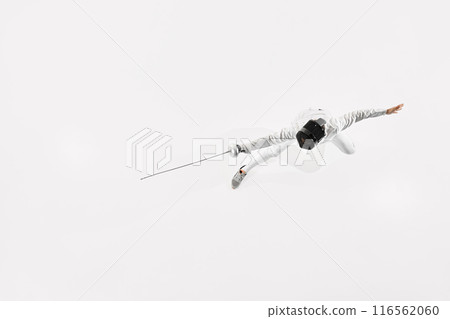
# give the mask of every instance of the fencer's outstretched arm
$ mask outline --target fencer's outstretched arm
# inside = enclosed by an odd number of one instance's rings
[[[291,128],[284,128],[279,131],[261,138],[255,140],[251,140],[244,142],[241,146],[243,147],[244,151],[248,153],[257,149],[259,149],[282,143],[291,140],[295,140],[296,131]]]
[[[359,110],[349,113],[337,118],[330,118],[330,127],[334,132],[336,134],[346,129],[355,123],[365,119],[384,115],[395,114],[403,108],[403,103],[394,107],[387,109],[379,109],[377,110],[373,109]],[[283,129],[280,131],[255,140],[246,141],[238,147],[242,147],[242,151],[249,153],[249,152],[285,142],[295,140],[298,129],[291,127]],[[240,148],[232,151],[235,157],[241,150]]]
[[[346,129],[355,123],[365,119],[382,116],[382,115],[386,115],[395,114],[403,108],[403,103],[394,107],[387,109],[371,109],[359,110],[348,113],[338,118],[335,118],[332,120],[334,125],[337,129],[337,132],[340,132]]]

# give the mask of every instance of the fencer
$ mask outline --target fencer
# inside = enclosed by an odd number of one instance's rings
[[[231,156],[237,157],[239,153],[245,153],[249,154],[257,150],[261,158],[257,160],[254,155],[250,162],[239,169],[232,179],[232,188],[234,189],[238,187],[250,170],[259,164],[279,155],[292,144],[297,142],[300,148],[308,150],[312,149],[320,143],[332,142],[339,150],[346,154],[353,154],[355,151],[355,145],[343,131],[361,120],[399,113],[398,112],[403,109],[403,103],[394,107],[383,109],[371,109],[357,110],[343,115],[339,117],[333,117],[330,112],[322,109],[309,109],[302,112],[294,119],[289,127],[284,128],[280,131],[266,136],[235,145],[231,145],[229,150]]]

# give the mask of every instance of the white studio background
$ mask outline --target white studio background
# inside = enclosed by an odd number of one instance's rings
[[[0,1],[0,300],[292,300],[445,300],[450,298],[449,210],[449,164],[448,138],[450,53],[448,7],[447,1],[251,1],[142,1],[70,0]],[[238,138],[242,132],[253,136],[283,127],[304,107],[323,107],[338,115],[360,108],[406,105],[401,114],[363,121],[347,131],[357,146],[357,153],[348,157],[329,145],[327,165],[313,173],[274,164],[253,170],[238,190],[231,190],[230,181],[238,167],[228,165],[227,158],[140,181],[141,174],[125,166],[125,141],[146,126],[172,136],[173,160],[167,168],[192,161],[192,138]]]

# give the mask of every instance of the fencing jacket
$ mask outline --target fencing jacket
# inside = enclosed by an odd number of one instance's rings
[[[299,114],[294,120],[289,127],[284,128],[280,131],[261,138],[245,142],[241,146],[246,152],[250,152],[254,150],[286,142],[292,142],[296,141],[296,135],[306,122],[312,119],[322,118],[326,121],[325,128],[325,135],[320,143],[331,141],[335,136],[355,123],[365,119],[382,116],[386,114],[386,109],[371,109],[357,110],[343,115],[339,117],[333,117],[328,111],[321,109],[314,109],[310,108]]]

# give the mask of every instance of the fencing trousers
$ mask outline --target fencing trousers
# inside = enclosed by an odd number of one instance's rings
[[[271,143],[273,145],[267,146],[260,143],[262,147],[252,150],[252,156],[250,162],[243,167],[243,170],[248,173],[252,169],[258,165],[265,162],[271,158],[277,157],[283,152],[291,145],[297,145],[297,140],[291,139],[289,140],[276,140]],[[341,132],[334,137],[331,141],[340,151],[346,154],[353,154],[355,151],[355,145],[347,135]]]

